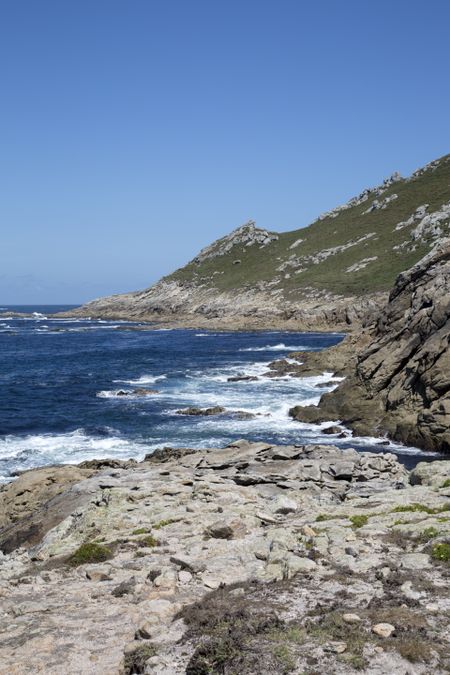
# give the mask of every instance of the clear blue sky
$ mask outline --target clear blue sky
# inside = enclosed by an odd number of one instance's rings
[[[450,151],[450,2],[444,0],[171,0],[0,0],[0,304],[81,302],[104,294],[142,288],[187,261],[203,246],[251,218],[260,226],[285,231],[306,225],[321,212],[347,200],[363,188],[376,183],[396,169],[406,175],[419,166]]]

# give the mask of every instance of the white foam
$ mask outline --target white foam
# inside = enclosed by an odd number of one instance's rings
[[[125,379],[114,380],[113,383],[121,383],[133,385],[141,385],[152,384],[156,382],[167,378],[166,374],[156,375],[146,374],[136,379],[131,379],[127,380]]]
[[[283,351],[308,351],[312,349],[308,346],[300,345],[287,345],[283,343],[280,343],[275,345],[268,345],[260,347],[254,347],[242,348],[238,350],[241,352],[250,352]]]
[[[257,418],[248,421],[224,420],[224,424],[253,424],[254,428],[262,416],[271,418],[271,422],[263,425],[266,427],[271,426],[273,431],[278,431],[281,427],[292,426],[293,422],[288,415],[289,409],[295,405],[317,405],[323,392],[332,390],[339,382],[317,390],[315,384],[329,382],[332,373],[326,372],[319,376],[303,378],[294,378],[287,376],[280,378],[261,378],[256,381],[227,382],[228,378],[237,374],[252,375],[262,375],[267,372],[268,363],[253,363],[255,364],[236,365],[226,369],[211,369],[204,371],[190,371],[182,385],[173,390],[167,389],[161,392],[158,401],[173,405],[177,408],[166,408],[166,414],[171,415],[179,408],[188,406],[205,407],[220,405],[230,411],[241,410],[257,414]],[[209,418],[196,418],[197,422],[213,425],[217,422],[216,416]]]
[[[0,455],[1,459],[15,458],[15,470],[21,470],[50,464],[61,463],[75,464],[90,459],[97,459],[118,457],[123,458],[134,457],[141,460],[147,451],[147,447],[142,445],[137,441],[130,441],[115,435],[104,437],[95,437],[88,434],[82,429],[77,429],[72,432],[60,434],[45,434],[22,436],[16,436],[10,435],[0,440]]]
[[[135,391],[137,390],[127,389],[118,389],[116,390],[103,390],[97,393],[95,397],[102,398],[115,398],[124,400],[128,400],[146,398],[148,394],[144,393],[140,394]],[[151,394],[152,398],[157,395],[157,392]]]
[[[99,391],[96,395],[96,397],[101,398],[124,398],[124,399],[128,398],[128,396],[132,394],[132,390],[127,390],[123,389],[121,390],[105,390]],[[126,393],[124,394],[120,394],[121,391]]]

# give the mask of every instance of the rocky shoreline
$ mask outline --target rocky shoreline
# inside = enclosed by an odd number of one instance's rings
[[[51,467],[26,472],[0,490],[0,592],[1,602],[0,673],[121,673],[192,674],[211,673],[351,673],[357,670],[371,674],[448,672],[449,636],[446,629],[449,610],[450,506],[450,461],[421,462],[410,474],[392,454],[359,453],[330,446],[284,446],[238,441],[226,448],[197,451],[186,449],[161,449],[142,461],[99,460],[75,466]]]
[[[328,369],[347,377],[334,391],[323,395],[318,406],[294,407],[290,414],[297,420],[311,423],[339,419],[359,435],[387,435],[394,440],[428,450],[450,453],[450,247],[448,243],[436,249],[412,268],[398,277],[385,308],[378,314],[375,324],[359,334],[346,339],[338,346],[317,354],[293,354],[302,364],[292,366],[280,363],[278,371],[291,367],[292,373],[301,376],[312,373],[317,368]]]
[[[68,312],[59,313],[58,317],[83,318],[147,322],[149,327],[166,328],[216,330],[248,330],[319,331],[338,331],[347,332],[359,329],[366,324],[375,311],[383,306],[387,297],[387,293],[378,293],[366,298],[330,296],[326,298],[303,299],[300,304],[286,301],[274,303],[274,299],[256,290],[246,293],[228,293],[212,299],[206,296],[196,299],[198,306],[189,308],[191,289],[180,286],[165,288],[165,281],[148,291],[140,304],[138,294],[120,295],[100,299]],[[151,294],[156,296],[154,308],[151,303]]]

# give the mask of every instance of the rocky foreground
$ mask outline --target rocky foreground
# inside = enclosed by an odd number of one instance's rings
[[[421,463],[409,474],[392,454],[359,453],[330,446],[277,446],[239,441],[222,450],[160,450],[141,463],[112,461],[87,462],[77,467],[53,467],[27,472],[0,491],[0,659],[0,673],[93,674],[309,673],[429,674],[449,672],[450,460]]]

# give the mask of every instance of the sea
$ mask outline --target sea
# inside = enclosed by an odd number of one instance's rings
[[[159,447],[223,447],[239,438],[281,444],[330,443],[363,451],[394,452],[409,469],[419,461],[435,459],[439,456],[397,444],[383,445],[375,438],[339,438],[322,433],[328,422],[318,426],[296,422],[287,415],[291,406],[317,404],[323,392],[332,390],[340,381],[329,373],[316,377],[274,379],[263,377],[270,362],[299,350],[320,350],[340,342],[344,336],[338,333],[265,331],[241,332],[154,328],[137,322],[60,318],[51,315],[73,308],[69,306],[3,306],[0,312],[0,482],[10,481],[18,472],[40,466],[102,458],[141,459]],[[228,412],[210,417],[180,415],[176,411],[192,406],[204,408],[222,405]],[[257,380],[229,382],[228,377],[252,375]],[[142,388],[156,390],[152,395],[134,395],[135,390]],[[16,318],[14,312],[28,313],[27,318]],[[251,419],[241,412],[253,413]]]

